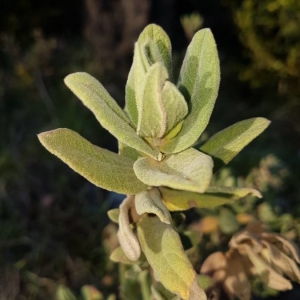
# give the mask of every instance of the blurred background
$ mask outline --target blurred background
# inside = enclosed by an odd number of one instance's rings
[[[93,143],[117,152],[116,140],[98,124],[94,117],[63,84],[63,78],[71,72],[84,71],[98,78],[123,108],[126,80],[132,60],[133,45],[142,29],[149,23],[157,23],[169,34],[173,47],[173,60],[176,79],[187,46],[195,32],[202,28],[211,28],[216,40],[220,57],[222,78],[219,96],[209,126],[201,138],[202,141],[218,131],[240,120],[258,116],[272,120],[271,126],[215,177],[215,181],[226,185],[256,187],[264,193],[264,202],[247,198],[234,207],[227,207],[212,211],[188,211],[185,224],[198,230],[204,247],[198,249],[199,261],[212,251],[224,247],[232,234],[253,219],[263,220],[270,229],[281,233],[299,243],[300,229],[300,66],[300,2],[296,0],[214,0],[207,1],[187,0],[14,0],[0,0],[0,299],[54,299],[59,294],[73,300],[80,295],[83,286],[88,285],[88,293],[96,288],[106,296],[123,294],[123,299],[135,299],[125,288],[119,285],[117,266],[108,260],[110,251],[116,247],[115,226],[110,224],[106,212],[116,206],[123,197],[95,187],[45,150],[37,140],[37,133],[60,127],[66,127],[76,131]],[[257,297],[273,295],[258,288]]]

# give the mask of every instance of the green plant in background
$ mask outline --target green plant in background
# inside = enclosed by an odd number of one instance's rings
[[[220,75],[218,55],[214,39],[209,29],[200,30],[194,36],[187,50],[176,85],[173,78],[170,40],[164,31],[156,25],[149,25],[144,29],[135,45],[133,62],[126,86],[126,101],[125,110],[121,109],[98,81],[86,73],[75,73],[65,77],[65,83],[94,114],[102,126],[117,138],[119,145],[119,155],[91,144],[77,133],[71,130],[62,128],[39,134],[39,140],[46,148],[95,185],[105,189],[128,195],[118,209],[110,212],[110,217],[119,223],[118,239],[121,245],[111,255],[116,260],[139,265],[134,268],[139,273],[143,299],[155,298],[160,299],[157,295],[171,292],[183,299],[206,299],[205,293],[198,283],[198,277],[185,253],[170,212],[182,211],[193,207],[204,208],[227,204],[248,195],[262,197],[257,190],[250,188],[234,188],[222,186],[214,186],[210,184],[213,173],[232,160],[242,149],[269,125],[269,121],[263,118],[254,118],[239,122],[214,135],[197,150],[193,146],[208,124],[218,92]],[[158,287],[154,281],[150,292],[147,287],[148,273],[143,273],[145,265],[149,264],[156,278],[164,287]]]
[[[189,15],[183,15],[180,19],[181,24],[184,30],[186,36],[189,41],[193,38],[194,34],[202,27],[203,23],[203,18],[199,13],[195,12]]]
[[[299,40],[300,34],[300,3],[296,0],[265,0],[261,1],[247,0],[240,1],[230,0],[235,21],[239,30],[239,36],[243,44],[248,48],[252,63],[241,74],[241,78],[245,80],[250,80],[254,86],[260,86],[275,79],[278,83],[279,90],[282,92],[298,91],[300,73],[299,69],[300,63],[300,44]]]

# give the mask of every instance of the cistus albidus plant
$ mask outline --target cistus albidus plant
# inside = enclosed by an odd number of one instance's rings
[[[208,299],[198,283],[197,275],[184,251],[179,235],[174,227],[171,212],[182,211],[195,207],[201,208],[212,207],[232,202],[250,194],[261,198],[260,192],[250,188],[234,188],[210,185],[212,174],[233,159],[242,149],[269,125],[269,121],[263,118],[253,118],[239,122],[215,134],[198,149],[193,146],[208,124],[218,92],[220,77],[219,59],[213,35],[209,29],[200,30],[194,36],[187,50],[178,79],[175,84],[172,70],[171,43],[166,33],[158,25],[149,25],[143,31],[135,44],[133,61],[126,86],[126,104],[123,111],[114,100],[96,79],[85,73],[75,73],[65,77],[65,83],[75,94],[93,113],[102,126],[117,138],[119,145],[119,153],[117,154],[93,145],[78,134],[69,129],[61,128],[39,134],[39,140],[47,149],[96,186],[127,195],[119,210],[110,213],[119,223],[118,237],[121,247],[111,255],[116,258],[122,252],[131,263],[146,260],[153,271],[153,279],[161,282],[164,287],[182,299]],[[152,289],[152,298],[155,299],[156,290]]]

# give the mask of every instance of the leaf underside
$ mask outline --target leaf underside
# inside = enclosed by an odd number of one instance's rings
[[[180,211],[189,209],[193,207],[202,208],[211,208],[222,205],[231,203],[237,200],[246,196],[251,195],[261,198],[261,194],[256,190],[251,188],[240,188],[222,187],[217,186],[213,187],[209,187],[204,194],[171,189],[164,187],[160,187],[159,190],[161,191],[162,197],[163,202],[167,208],[171,211]]]
[[[145,191],[140,193],[135,196],[135,207],[138,214],[141,215],[145,213],[151,213],[157,215],[161,221],[167,224],[170,224],[172,219],[170,214],[169,212],[162,202],[161,197],[161,195],[158,189],[155,188],[148,191]]]

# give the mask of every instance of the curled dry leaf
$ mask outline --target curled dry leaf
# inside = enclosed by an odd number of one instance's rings
[[[255,222],[248,225],[246,229],[234,235],[229,243],[230,250],[224,254],[220,252],[213,253],[204,262],[200,271],[205,274],[212,276],[216,283],[222,283],[223,288],[230,297],[234,296],[241,300],[250,300],[250,290],[248,277],[253,276],[259,276],[262,282],[269,287],[278,291],[284,291],[292,288],[291,280],[300,282],[300,271],[296,263],[297,259],[299,259],[298,248],[291,242],[282,237],[278,234],[265,232],[261,222]]]
[[[145,213],[151,213],[157,215],[161,221],[167,224],[170,224],[172,219],[170,214],[169,212],[162,202],[161,197],[161,195],[158,189],[154,188],[150,190],[140,193],[135,196],[135,207],[138,214],[141,215]]]
[[[123,250],[126,255],[130,260],[134,261],[138,260],[141,254],[141,250],[139,242],[130,225],[129,214],[131,209],[134,209],[134,196],[128,196],[122,203],[120,206],[119,224],[118,237],[121,246]]]

